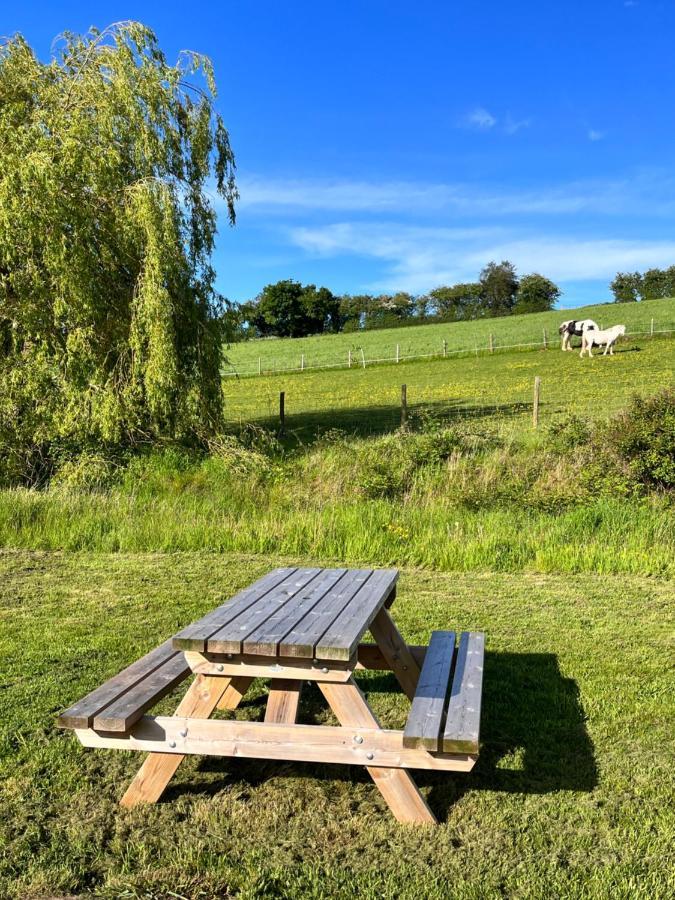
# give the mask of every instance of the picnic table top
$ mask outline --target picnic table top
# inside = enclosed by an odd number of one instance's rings
[[[178,632],[172,640],[175,649],[234,655],[244,654],[329,660],[349,660],[355,654],[360,640],[380,610],[394,594],[398,573],[395,569],[303,568],[276,568],[197,621]]]

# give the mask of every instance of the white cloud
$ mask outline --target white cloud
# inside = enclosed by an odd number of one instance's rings
[[[455,214],[469,220],[486,216],[553,216],[578,214],[613,215],[621,214],[657,216],[672,216],[675,212],[675,176],[662,172],[638,172],[624,178],[587,180],[517,190],[458,183],[454,184],[405,181],[379,181],[324,179],[266,179],[258,177],[242,177],[239,182],[241,198],[237,208],[251,216],[257,213],[286,215],[300,213],[345,213],[377,215],[395,213],[426,216]]]
[[[464,121],[465,127],[473,128],[477,130],[486,131],[492,129],[497,123],[497,119],[486,109],[482,107],[477,107],[465,117]]]
[[[414,293],[428,290],[437,285],[475,279],[480,269],[491,260],[511,259],[521,273],[539,271],[558,281],[608,279],[620,270],[640,269],[671,264],[675,256],[675,241],[652,241],[608,238],[588,239],[528,233],[514,236],[512,230],[493,228],[458,229],[347,222],[325,226],[293,228],[289,233],[290,240],[307,253],[320,256],[353,255],[377,259],[384,264],[385,275],[367,287],[374,290],[406,290]]]
[[[596,142],[601,140],[605,137],[605,133],[599,130],[593,129],[589,129],[588,134],[588,139],[593,142]]]
[[[515,134],[522,129],[530,127],[531,123],[531,119],[527,118],[528,119],[517,120],[513,119],[510,114],[507,114],[506,120],[504,126],[504,130],[506,134],[511,135]]]

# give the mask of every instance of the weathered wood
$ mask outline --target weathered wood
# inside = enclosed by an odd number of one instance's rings
[[[274,679],[270,686],[265,715],[265,723],[284,723],[291,724],[296,723],[303,682],[280,679]]]
[[[206,643],[206,649],[213,653],[241,653],[243,640],[271,616],[295,598],[302,591],[306,590],[316,579],[320,579],[323,575],[321,568],[306,568],[297,570],[254,603],[250,603],[235,616],[210,636]]]
[[[298,624],[285,635],[279,646],[279,655],[286,657],[313,658],[316,644],[355,595],[366,585],[374,573],[370,568],[369,569],[351,570],[330,590],[326,594],[320,603],[310,610]]]
[[[314,608],[323,604],[323,600],[340,582],[348,570],[343,568],[325,570],[289,602],[273,612],[270,616],[248,635],[243,642],[243,652],[257,655],[274,656],[278,654],[280,644],[289,632],[299,625]]]
[[[392,812],[398,821],[408,823],[422,823],[435,824],[437,820],[421,795],[412,777],[408,772],[398,768],[379,768],[387,764],[380,752],[370,748],[365,755],[367,769]],[[379,723],[357,685],[352,682],[339,685],[323,683],[319,686],[327,701],[342,726],[355,729],[380,729]],[[354,737],[362,737],[365,744],[365,737],[360,730]],[[421,753],[426,751],[406,751],[413,753]],[[407,752],[401,747],[401,754]]]
[[[479,632],[463,632],[460,639],[442,743],[443,752],[478,753],[485,638],[484,634]]]
[[[144,762],[122,798],[121,805],[130,807],[142,802],[149,803],[157,802],[186,755],[167,752],[172,749],[168,745],[172,738],[166,738],[164,752],[151,752]],[[237,679],[210,678],[198,675],[176,710],[175,717],[191,717],[195,719],[208,719],[216,705],[221,705],[229,691],[231,705],[226,708],[236,708],[245,690],[244,685],[236,683]],[[240,693],[236,688],[244,688]]]
[[[96,730],[116,732],[127,731],[149,709],[170,692],[189,675],[190,671],[182,654],[177,654],[94,716],[92,727]]]
[[[382,569],[374,572],[361,590],[357,592],[319,640],[315,648],[314,654],[316,659],[350,659],[354,654],[361,638],[379,611],[384,605],[390,593],[395,587],[399,572],[395,569]]]
[[[187,626],[175,635],[173,639],[173,648],[187,650],[205,650],[207,639],[220,628],[229,622],[259,598],[263,597],[285,579],[296,572],[295,568],[284,567],[276,569],[261,578],[253,584],[245,588],[236,594],[232,598],[203,617]]]
[[[424,750],[410,750],[402,747],[402,731],[376,728],[300,725],[170,716],[166,717],[145,716],[127,735],[102,734],[90,729],[77,729],[75,733],[83,745],[89,747],[149,751],[154,755],[183,759],[185,755],[229,756],[333,764],[365,765],[369,771],[380,775],[382,781],[395,797],[399,791],[386,778],[386,769],[413,769],[467,772],[473,768],[476,758],[468,754],[431,754]],[[407,779],[402,782],[416,789],[413,781]],[[359,744],[354,737],[363,738]],[[412,809],[419,809],[415,802]]]
[[[241,676],[337,682],[343,682],[348,680],[356,663],[355,657],[352,661],[309,661],[305,659],[266,657],[251,655],[228,656],[224,654],[204,654],[193,651],[185,651],[185,658],[194,673],[227,676]]]
[[[455,650],[455,632],[433,631],[404,731],[403,746],[410,748],[424,748],[431,751],[439,750],[444,713],[450,682],[451,669]]]
[[[355,668],[358,670],[366,669],[375,670],[391,670],[391,667],[385,658],[381,650],[376,644],[364,643],[360,643],[357,649],[357,664]],[[408,645],[408,648],[420,668],[422,667],[427,649],[427,646],[417,645]]]
[[[412,700],[415,694],[420,673],[420,667],[397,628],[386,608],[382,607],[376,615],[370,626],[370,631],[408,698]]]
[[[243,676],[234,676],[221,680],[230,681],[217,704],[217,708],[221,710],[229,710],[237,708],[241,700],[248,690],[253,680],[253,677]]]
[[[169,639],[129,666],[60,714],[56,722],[59,727],[69,728],[88,727],[93,723],[94,716],[167,662],[178,657]]]

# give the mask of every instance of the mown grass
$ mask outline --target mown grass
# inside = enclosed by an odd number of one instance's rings
[[[299,339],[269,339],[248,341],[228,346],[226,353],[227,362],[223,371],[257,375],[259,362],[264,372],[300,367],[303,354],[305,366],[346,366],[349,350],[354,354],[354,366],[360,365],[362,349],[366,360],[394,359],[398,343],[400,358],[425,354],[440,354],[446,339],[448,353],[463,351],[486,351],[492,334],[494,348],[532,342],[538,346],[543,344],[545,328],[549,345],[553,347],[559,346],[558,328],[561,321],[572,318],[592,318],[604,327],[620,323],[626,324],[630,332],[650,331],[652,317],[655,330],[675,330],[675,299],[658,299],[639,303],[617,304],[612,303],[513,317],[411,326],[400,328],[331,335],[322,335]]]
[[[488,636],[480,761],[469,775],[416,774],[419,785],[442,824],[436,829],[397,826],[364,772],[342,767],[192,758],[182,765],[162,804],[125,811],[116,804],[141,761],[137,754],[82,749],[71,734],[55,730],[54,718],[60,710],[171,633],[274,565],[303,562],[295,558],[202,554],[80,554],[9,552],[0,554],[0,653],[3,663],[0,752],[0,895],[9,898],[76,896],[300,898],[483,898],[502,897],[667,898],[673,895],[673,683],[667,662],[673,622],[673,586],[653,578],[584,576],[572,579],[502,574],[463,575],[404,570],[393,614],[407,640],[426,643],[433,628],[483,628]],[[359,680],[385,726],[401,727],[407,706],[390,676],[371,672]],[[313,689],[303,695],[301,721],[332,722]],[[262,718],[266,686],[260,681],[236,715],[250,719]],[[177,699],[173,696],[158,708],[169,713]]]
[[[618,345],[614,356],[580,360],[578,353],[563,353],[558,350],[525,354],[508,353],[458,359],[439,359],[337,371],[310,371],[250,379],[226,379],[226,421],[238,425],[253,421],[278,427],[279,391],[285,391],[286,427],[294,440],[309,442],[323,429],[336,427],[360,434],[388,431],[400,425],[401,384],[406,382],[410,412],[423,407],[449,419],[468,419],[492,422],[519,432],[530,428],[534,376],[542,378],[540,420],[543,426],[561,415],[570,413],[593,418],[604,418],[626,405],[632,393],[650,394],[675,382],[675,339],[627,338]]]

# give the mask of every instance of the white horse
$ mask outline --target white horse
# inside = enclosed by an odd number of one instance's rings
[[[562,323],[559,328],[559,333],[562,338],[561,349],[564,351],[573,349],[571,345],[571,339],[573,336],[582,337],[584,329],[595,329],[599,330],[599,327],[595,321],[587,319],[585,320],[569,320]]]
[[[583,357],[584,351],[587,350],[589,357],[593,357],[592,350],[592,346],[606,346],[603,355],[607,355],[608,351],[613,355],[613,347],[619,337],[624,335],[626,331],[626,325],[617,325],[610,328],[602,330],[594,329],[584,330],[582,337],[582,345],[580,357]]]

